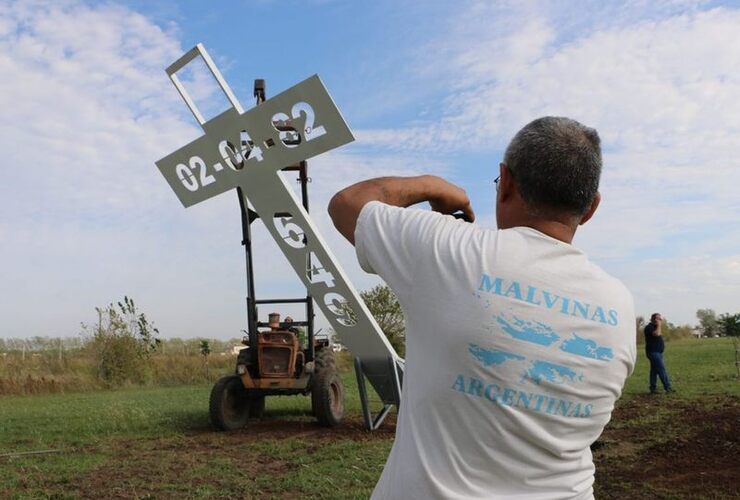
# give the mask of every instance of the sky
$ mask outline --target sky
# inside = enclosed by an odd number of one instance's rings
[[[568,116],[599,130],[603,146],[602,203],[593,220],[579,230],[573,243],[632,290],[639,316],[659,311],[674,324],[696,324],[696,309],[740,313],[740,140],[740,43],[740,3],[692,1],[430,1],[268,0],[212,2],[56,0],[52,2],[0,0],[0,305],[0,337],[73,336],[95,318],[95,309],[130,295],[165,337],[234,338],[244,329],[246,284],[237,199],[230,192],[184,210],[155,166],[154,162],[203,134],[163,70],[198,42],[204,44],[245,109],[253,107],[252,80],[266,78],[268,98],[318,73],[356,137],[355,142],[309,160],[311,215],[358,291],[377,285],[379,279],[360,270],[352,247],[333,229],[325,209],[334,192],[361,179],[383,175],[439,174],[467,190],[482,227],[495,228],[494,180],[508,140],[527,122],[544,115]],[[259,222],[254,225],[257,292],[262,297],[303,295],[300,283]],[[193,72],[192,90],[207,108],[218,103],[207,82]],[[300,319],[300,310],[282,310]]]

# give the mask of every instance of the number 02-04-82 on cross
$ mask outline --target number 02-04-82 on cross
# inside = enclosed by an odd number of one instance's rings
[[[318,76],[314,75],[288,90],[241,114],[231,108],[202,125],[207,133],[157,162],[158,167],[179,199],[185,207],[193,205],[239,186],[247,187],[250,170],[262,169],[275,171],[330,150],[354,140],[352,134]]]

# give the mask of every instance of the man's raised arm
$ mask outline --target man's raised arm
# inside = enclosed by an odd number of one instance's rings
[[[462,211],[465,220],[472,222],[475,216],[468,197],[464,190],[436,176],[424,175],[416,177],[385,177],[370,179],[350,186],[337,193],[330,201],[328,211],[336,228],[354,246],[354,235],[358,217],[365,204],[375,201],[404,208],[427,200],[434,211],[446,214]]]

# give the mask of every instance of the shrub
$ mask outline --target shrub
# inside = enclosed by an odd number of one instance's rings
[[[392,346],[402,358],[405,354],[405,321],[402,309],[400,303],[391,288],[385,285],[378,285],[373,288],[360,293],[363,300]]]
[[[89,338],[89,345],[96,362],[96,376],[107,385],[118,386],[128,383],[146,383],[151,375],[148,362],[150,356],[156,349],[161,341],[154,335],[160,333],[148,320],[144,313],[138,313],[132,299],[124,296],[124,302],[118,302],[116,307],[112,304],[103,309],[97,307],[98,323],[92,330],[88,325],[82,325],[83,331]]]

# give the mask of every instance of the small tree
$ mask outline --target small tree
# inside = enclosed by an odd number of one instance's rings
[[[200,353],[204,360],[205,369],[206,373],[206,378],[210,377],[209,376],[208,362],[208,358],[211,352],[210,346],[208,340],[203,339],[200,343]]]
[[[396,296],[388,286],[383,285],[379,285],[371,289],[361,292],[360,295],[377,322],[383,332],[393,347],[402,358],[405,354],[405,322],[401,306]]]
[[[715,311],[711,309],[697,309],[696,315],[699,320],[700,327],[702,331],[702,335],[706,337],[713,337],[719,333],[719,326],[717,317]]]
[[[644,338],[643,331],[645,324],[645,320],[643,316],[636,316],[636,334],[637,344],[641,344],[645,342]]]
[[[664,317],[661,330],[663,336],[666,341],[675,340],[684,338],[688,338],[692,336],[692,329],[690,325],[676,325],[672,323]]]
[[[162,341],[154,334],[159,334],[159,330],[150,324],[144,313],[137,314],[133,299],[124,296],[124,303],[117,302],[122,315],[127,323],[128,331],[133,333],[139,344],[139,347],[143,355],[147,357],[157,349]]]
[[[157,348],[161,341],[155,336],[160,332],[148,320],[144,313],[138,313],[133,300],[125,296],[123,302],[117,302],[118,308],[111,304],[105,308],[95,308],[98,315],[98,322],[94,329],[82,323],[83,334],[91,337],[90,345],[97,362],[97,376],[109,385],[120,385],[126,382],[145,382],[147,375],[147,362],[149,357]]]
[[[721,335],[725,336],[736,337],[740,337],[740,313],[733,315],[727,313],[720,315],[718,322],[718,328]]]

